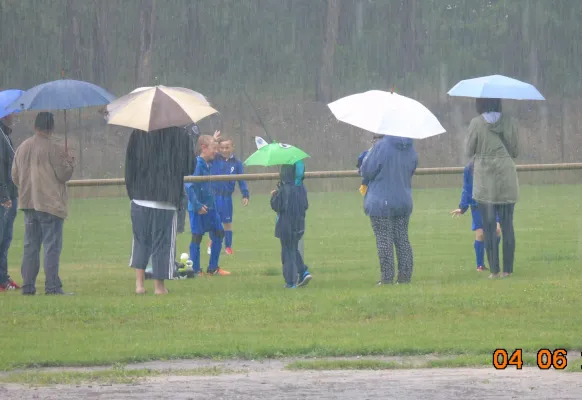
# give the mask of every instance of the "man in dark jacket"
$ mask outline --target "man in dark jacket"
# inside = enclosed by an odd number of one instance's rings
[[[154,280],[156,294],[166,294],[167,290],[164,285],[164,280],[173,278],[175,263],[175,243],[177,227],[177,211],[182,208],[184,194],[184,176],[188,175],[192,164],[189,138],[182,128],[173,127],[150,132],[134,130],[127,146],[125,176],[127,192],[131,202],[131,215],[133,235],[133,242],[130,266],[136,269],[136,293],[141,294],[145,293],[144,283],[145,272],[150,256],[152,261],[152,276]]]
[[[308,280],[303,279],[306,275],[306,268],[298,248],[299,241],[303,237],[305,229],[305,218],[308,207],[308,201],[306,191],[303,185],[296,185],[295,165],[285,165],[281,166],[280,181],[277,190],[272,191],[271,203],[271,207],[277,214],[277,219],[275,231],[275,236],[280,239],[281,245],[281,253],[283,268],[283,274],[286,284],[285,288],[293,288],[306,285],[311,278],[310,274]],[[297,277],[301,277],[298,283]]]
[[[13,226],[17,211],[18,204],[17,200],[18,194],[17,189],[12,180],[11,172],[14,155],[14,148],[10,137],[12,121],[12,113],[0,119],[0,203],[2,207],[0,209],[0,292],[8,290],[12,290],[21,288],[10,277],[8,273],[8,251],[12,240]]]

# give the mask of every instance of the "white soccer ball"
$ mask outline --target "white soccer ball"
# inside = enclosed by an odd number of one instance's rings
[[[189,255],[186,253],[182,253],[180,257],[180,261],[184,264],[186,264],[186,263],[189,259]]]

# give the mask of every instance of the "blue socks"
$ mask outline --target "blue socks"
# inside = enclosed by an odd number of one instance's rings
[[[193,263],[193,271],[198,274],[201,270],[200,265],[200,244],[198,244],[191,242],[190,247],[190,258]]]
[[[233,232],[231,231],[225,231],[225,246],[226,248],[230,248],[232,247],[233,237]]]
[[[209,262],[208,271],[214,271],[218,267],[219,259],[222,247],[222,238],[217,236],[213,233],[210,233],[210,237],[212,242],[211,249],[211,253]]]
[[[474,244],[474,248],[475,250],[477,267],[484,266],[484,262],[485,248],[484,241],[479,241],[475,240]]]

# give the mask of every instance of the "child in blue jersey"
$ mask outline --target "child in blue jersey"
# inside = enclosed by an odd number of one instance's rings
[[[190,224],[192,236],[190,247],[190,257],[193,263],[193,269],[195,274],[201,274],[200,257],[200,245],[203,236],[207,231],[211,237],[213,250],[211,254],[207,271],[208,275],[230,275],[230,272],[220,269],[218,265],[224,234],[224,230],[219,215],[217,211],[214,197],[211,186],[211,182],[201,182],[185,183],[185,187],[188,198],[188,210],[190,217]],[[193,176],[207,176],[211,175],[211,169],[210,164],[214,158],[217,152],[217,144],[214,138],[208,135],[201,135],[198,140],[199,155],[197,158]]]
[[[233,207],[232,196],[234,192],[236,183],[235,181],[218,181],[212,183],[212,187],[215,198],[216,208],[222,222],[225,234],[225,252],[229,255],[233,254],[232,246],[233,240],[233,233],[232,229],[233,217]],[[220,154],[217,154],[212,163],[211,171],[212,175],[235,175],[244,173],[244,168],[242,162],[234,156],[234,147],[232,139],[228,138],[221,138],[219,141],[219,148]],[[245,180],[238,180],[239,188],[242,195],[242,204],[246,207],[249,201],[249,192]],[[212,241],[208,247],[208,253],[212,254]]]
[[[472,229],[476,234],[474,246],[476,257],[477,272],[486,270],[484,256],[485,258],[484,234],[481,214],[477,207],[477,202],[472,198],[473,188],[473,160],[464,169],[464,175],[463,186],[459,208],[449,213],[454,216],[458,216],[463,214],[471,207],[472,221]],[[499,244],[501,231],[499,221],[499,216],[497,216],[497,239]]]

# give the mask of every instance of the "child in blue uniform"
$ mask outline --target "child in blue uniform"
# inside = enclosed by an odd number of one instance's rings
[[[190,224],[192,236],[190,247],[190,257],[193,263],[193,269],[196,274],[201,274],[200,257],[200,245],[203,236],[207,231],[211,237],[213,250],[211,254],[207,271],[208,275],[230,275],[230,273],[219,268],[218,264],[224,235],[224,230],[218,213],[216,209],[215,201],[211,187],[211,182],[190,182],[184,184],[188,198],[188,210],[190,217]],[[214,158],[217,152],[217,144],[214,138],[208,135],[201,135],[198,140],[198,146],[200,155],[197,157],[196,164],[193,176],[206,176],[211,175],[210,163]]]
[[[225,234],[225,252],[229,255],[233,254],[232,246],[233,240],[233,233],[232,229],[233,217],[233,207],[232,196],[235,189],[236,181],[219,181],[211,183],[215,198],[216,208],[222,222]],[[232,139],[228,138],[221,138],[219,144],[220,154],[217,155],[212,163],[211,171],[212,175],[225,175],[244,174],[244,169],[242,162],[234,156],[234,148]],[[247,206],[249,201],[249,192],[245,180],[238,180],[239,188],[242,195],[242,202],[243,206]],[[212,241],[208,247],[208,253],[211,254]]]
[[[454,216],[458,216],[464,214],[471,207],[472,223],[472,229],[476,235],[474,247],[476,258],[477,271],[481,271],[486,270],[484,258],[485,253],[484,238],[484,234],[481,214],[477,207],[477,202],[472,198],[473,186],[473,160],[464,168],[464,173],[463,186],[460,204],[458,208],[449,213]],[[499,221],[499,216],[497,216],[497,239],[499,244],[501,231]]]

